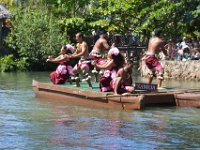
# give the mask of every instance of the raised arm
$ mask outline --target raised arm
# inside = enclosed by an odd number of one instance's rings
[[[49,57],[48,57],[47,61],[53,62],[56,63],[60,63],[64,61],[69,58],[71,58],[69,56],[65,54],[63,57],[61,55],[55,58]]]
[[[103,39],[102,43],[103,47],[107,50],[111,49],[110,48],[110,47],[105,39],[104,41]]]
[[[114,61],[112,60],[110,61],[109,61],[104,64],[100,65],[96,63],[94,63],[94,66],[100,69],[109,69],[114,66]]]

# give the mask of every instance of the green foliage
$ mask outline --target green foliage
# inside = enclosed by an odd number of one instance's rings
[[[1,58],[0,59],[0,71],[3,72],[15,71],[16,67],[16,62],[14,60],[14,56],[12,55],[9,55],[5,56]]]
[[[15,58],[13,55],[7,55],[5,56],[0,58],[0,71],[3,72],[19,71],[25,71],[27,69],[28,65],[26,61],[26,58],[16,59]]]
[[[89,33],[91,29],[101,28],[103,27],[108,29],[109,32],[125,33],[129,32],[136,33],[140,33],[148,37],[153,30],[158,27],[163,28],[165,32],[167,37],[171,37],[175,38],[187,34],[193,35],[199,34],[200,30],[199,26],[200,18],[200,5],[199,0],[184,0],[180,1],[176,0],[151,0],[153,1],[145,0],[95,0],[67,0],[27,0],[26,4],[37,8],[42,5],[48,6],[48,11],[54,16],[62,20],[61,23],[63,28],[67,31],[69,35],[72,35],[79,30]],[[85,31],[87,27],[89,31]],[[72,27],[68,26],[72,25]]]
[[[30,70],[42,68],[43,69],[48,68],[47,63],[44,62],[49,54],[55,56],[57,55],[62,44],[65,44],[74,41],[74,35],[78,32],[82,32],[87,35],[91,35],[91,32],[96,29],[106,28],[111,33],[131,33],[143,39],[148,39],[152,31],[153,31],[158,27],[163,29],[166,37],[176,39],[185,35],[190,37],[195,36],[200,36],[200,30],[199,26],[200,18],[200,5],[199,0],[140,0],[64,0],[19,0],[19,5],[13,12],[14,16],[13,21],[13,28],[11,33],[7,39],[6,45],[18,52],[15,57],[16,63],[16,68],[23,70],[26,68]],[[2,0],[5,5],[12,9],[17,6],[14,0],[6,1],[7,0]]]
[[[73,37],[77,32],[81,32],[88,31],[87,29],[88,25],[86,21],[84,19],[80,18],[65,18],[59,21],[60,24],[62,29],[71,37]]]
[[[13,22],[14,26],[11,33],[7,39],[7,42],[9,46],[16,50],[19,56],[20,62],[23,64],[28,64],[25,66],[29,66],[30,67],[26,69],[33,70],[37,70],[41,68],[44,68],[46,64],[45,61],[49,54],[50,55],[54,55],[54,56],[58,55],[61,45],[68,43],[68,37],[67,37],[65,32],[61,32],[60,27],[55,19],[50,15],[49,14],[47,10],[43,9],[44,10],[26,8],[23,13],[24,14],[16,14]]]
[[[104,29],[109,29],[109,21],[107,20],[96,20],[98,21],[93,21],[89,23],[89,25],[92,29],[96,30],[94,29],[101,29],[106,28]],[[111,31],[110,29],[109,31]]]
[[[0,0],[0,3],[6,6],[6,7],[10,7],[16,5],[16,1],[14,0],[8,0],[10,1],[6,0]]]
[[[99,3],[92,6],[94,7],[92,13],[97,16],[101,16],[101,18],[107,19],[109,23],[109,28],[108,26],[109,31],[114,32],[125,33],[130,31],[133,33],[141,33],[146,36],[149,36],[151,32],[155,30],[155,28],[160,28],[164,29],[167,37],[173,38],[177,38],[184,35],[186,33],[195,34],[200,32],[199,24],[200,20],[200,5],[199,0],[184,0],[180,1],[174,0],[173,1],[167,0],[152,1],[146,0],[140,1],[142,0],[98,0]]]
[[[89,22],[82,18],[65,18],[61,20],[60,19],[59,23],[63,31],[65,31],[69,36],[70,38],[71,36],[71,41],[73,41],[73,39],[74,35],[78,32],[82,32],[86,35],[91,35],[92,31],[96,29],[107,28],[108,28],[108,24],[109,25],[107,21],[105,20],[101,20]]]
[[[21,71],[25,71],[29,66],[28,67],[29,64],[27,62],[27,58],[22,58],[17,60],[16,61],[16,66],[17,70]]]

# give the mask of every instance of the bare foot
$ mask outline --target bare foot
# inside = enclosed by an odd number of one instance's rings
[[[115,95],[119,95],[121,94],[115,93],[113,94]]]
[[[86,81],[87,81],[88,84],[91,89],[93,88],[90,78],[92,77],[89,76]]]
[[[95,82],[98,82],[98,74],[94,74],[95,80]]]
[[[160,90],[167,89],[164,87],[159,87],[156,89]]]
[[[92,90],[94,88],[92,87],[88,87],[89,90]]]
[[[130,93],[124,93],[121,95],[126,96],[130,95]]]
[[[92,72],[95,78],[95,82],[98,82],[98,72],[95,68],[93,71],[92,69]]]

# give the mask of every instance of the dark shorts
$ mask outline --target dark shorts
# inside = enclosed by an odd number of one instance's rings
[[[155,56],[156,55],[151,55],[153,56],[148,56],[146,60],[145,61],[146,64],[148,68],[152,71],[160,71],[164,68],[163,67]]]

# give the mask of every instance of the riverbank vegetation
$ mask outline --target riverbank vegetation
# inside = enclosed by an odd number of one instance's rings
[[[200,30],[199,26],[200,18],[200,5],[198,0],[184,0],[180,1],[176,0],[156,0],[152,1],[146,0],[95,0],[67,0],[30,0],[26,1],[22,0],[1,0],[1,3],[4,4],[13,15],[12,22],[12,28],[10,33],[4,42],[4,49],[11,49],[12,53],[11,55],[2,56],[0,63],[0,70],[3,71],[30,70],[46,70],[50,69],[52,64],[44,62],[49,54],[55,56],[59,53],[60,48],[63,44],[72,43],[74,42],[74,34],[80,31],[84,33],[85,35],[90,36],[93,31],[104,28],[112,34],[116,33],[125,34],[130,33],[140,38],[139,40],[148,39],[155,28],[159,27],[163,29],[166,38],[176,39],[183,36],[195,37],[199,37]]]

